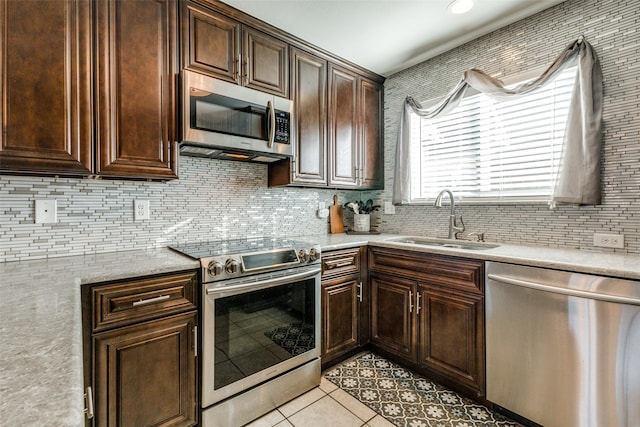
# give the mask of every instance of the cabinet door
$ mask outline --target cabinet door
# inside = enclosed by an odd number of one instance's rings
[[[359,276],[352,276],[347,278],[330,282],[322,287],[322,308],[323,324],[322,355],[323,363],[358,347],[358,331],[359,323],[358,308]]]
[[[409,361],[416,362],[415,340],[416,342],[414,303],[416,287],[415,282],[405,280],[390,276],[376,274],[372,276],[370,281],[371,301],[371,341],[378,347],[401,356]]]
[[[241,24],[225,16],[221,15],[190,2],[183,2],[182,15],[182,32],[183,64],[185,68],[205,73],[216,78],[240,84],[240,66],[239,62],[240,48],[240,36]]]
[[[2,130],[0,134],[0,172],[34,172],[40,174],[57,174],[86,175],[91,174],[93,167],[92,138],[91,51],[91,3],[83,0],[54,0],[50,1],[1,1],[0,6],[0,114],[2,120]]]
[[[358,184],[357,171],[358,140],[357,129],[358,125],[357,84],[358,78],[356,74],[347,70],[330,65],[329,71],[328,134],[329,168],[329,186],[344,186],[353,188]]]
[[[383,90],[382,86],[368,79],[361,78],[359,87],[360,117],[360,140],[358,145],[360,152],[358,156],[359,160],[359,169],[358,173],[359,181],[359,187],[365,189],[380,189],[384,188],[384,157],[383,134]]]
[[[315,56],[297,49],[292,49],[291,74],[293,83],[292,92],[292,98],[294,102],[294,151],[295,161],[292,172],[292,183],[299,184],[326,185],[327,181],[326,172],[326,132],[327,124],[326,120],[327,68],[327,62]]]
[[[118,1],[110,0],[95,3],[97,10],[97,57],[96,66],[98,87],[97,154],[97,173],[106,176],[170,179],[176,178],[177,146],[176,142],[175,83],[177,71],[177,2],[171,0]]]
[[[196,375],[194,331],[198,312],[192,312],[113,330],[94,335],[95,389],[96,426],[140,427],[145,426],[192,426],[197,422]]]
[[[271,93],[285,98],[289,98],[289,65],[288,44],[249,27],[243,27],[243,85],[265,92]]]
[[[435,373],[450,379],[456,383],[474,391],[479,395],[484,395],[484,374],[483,307],[483,299],[481,295],[453,293],[440,288],[420,285],[419,289],[420,295],[420,318],[419,363]]]

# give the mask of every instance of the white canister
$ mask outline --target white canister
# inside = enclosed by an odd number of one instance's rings
[[[370,230],[370,214],[354,214],[354,225],[353,230],[357,232],[369,232]]]

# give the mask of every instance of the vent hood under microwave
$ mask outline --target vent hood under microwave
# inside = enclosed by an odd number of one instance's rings
[[[180,154],[191,156],[268,163],[292,157],[293,101],[185,70],[183,73],[182,112],[182,139],[180,143]]]

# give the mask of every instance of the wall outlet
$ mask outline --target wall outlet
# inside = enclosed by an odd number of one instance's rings
[[[619,248],[624,248],[624,235],[620,234],[621,235],[615,234],[610,234],[594,233],[593,241],[593,245],[598,247]]]
[[[136,221],[141,220],[146,220],[150,219],[150,215],[149,200],[134,200],[134,213]]]
[[[322,210],[326,208],[326,203],[324,202],[318,202],[318,210]]]
[[[35,223],[57,223],[57,200],[35,200]]]
[[[391,215],[395,214],[395,206],[391,203],[393,202],[385,202],[384,205],[384,214],[391,214]]]

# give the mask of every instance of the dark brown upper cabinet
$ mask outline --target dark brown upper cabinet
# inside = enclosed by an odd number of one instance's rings
[[[96,2],[96,16],[97,38],[96,42],[97,110],[96,138],[97,142],[97,173],[104,176],[144,178],[149,177],[172,179],[177,177],[176,104],[175,77],[178,72],[177,45],[177,1],[171,0],[121,1],[112,0]]]
[[[327,122],[326,104],[327,96],[327,61],[301,50],[292,48],[291,58],[292,97],[294,101],[294,122],[293,129],[294,157],[293,161],[285,160],[269,166],[269,185],[285,185],[293,182],[297,184],[312,186],[325,186],[327,182],[326,166],[327,152],[326,142]]]
[[[353,189],[382,189],[384,185],[383,174],[383,113],[382,84],[367,78],[353,70],[324,60],[320,57],[292,48],[291,59],[292,96],[295,110],[295,140],[294,159],[282,161],[269,165],[269,186],[285,185]]]
[[[357,99],[358,95],[358,77],[356,73],[330,64],[329,72],[328,128],[329,175],[328,186],[333,187],[340,187],[344,186],[353,187],[358,186],[358,173],[359,163],[357,157],[358,151],[358,118],[359,112]]]
[[[360,140],[358,157],[359,163],[359,187],[369,189],[384,189],[384,150],[383,141],[384,137],[383,122],[383,86],[366,78],[361,77],[359,83],[359,107],[361,112],[359,135]]]
[[[4,1],[0,3],[0,28],[2,83],[2,132],[0,148],[0,172],[71,176],[98,175],[109,177],[153,179],[176,179],[177,156],[175,106],[175,77],[178,71],[177,46],[177,2],[173,0],[115,1],[53,0],[49,1]]]
[[[0,89],[2,128],[0,139],[0,172],[20,173],[90,175],[93,168],[92,133],[91,20],[91,3],[84,1],[53,0],[44,2],[26,1],[1,1],[0,6],[0,68],[1,84]]]
[[[288,98],[289,94],[288,45],[287,43],[241,23],[229,17],[192,2],[183,2],[183,64],[185,68],[204,73],[213,77],[256,89],[265,92]]]

